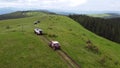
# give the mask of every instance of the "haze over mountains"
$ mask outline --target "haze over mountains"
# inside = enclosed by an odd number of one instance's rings
[[[16,11],[15,9],[9,8],[0,8],[0,15],[3,14],[10,13]]]
[[[86,11],[80,10],[78,11],[74,10],[76,11],[72,11],[64,10],[65,11],[61,10],[49,9],[50,10],[46,9],[29,9],[30,10],[39,10],[37,11],[42,10],[58,13],[57,14],[69,15],[67,14],[101,14],[108,13],[114,15],[112,14],[116,15],[114,14],[119,15],[120,15],[120,11]],[[29,10],[27,9],[23,9],[9,8],[0,8],[0,15],[3,14],[9,13],[17,11],[24,11]]]

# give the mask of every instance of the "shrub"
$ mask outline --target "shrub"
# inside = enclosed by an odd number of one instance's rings
[[[55,37],[53,38],[59,37],[55,34],[50,34],[47,36],[51,37]]]
[[[100,58],[99,63],[103,65],[105,64],[106,60],[106,56],[104,56]]]
[[[16,30],[11,30],[11,32],[16,32]]]
[[[87,35],[83,33],[82,35],[85,36]]]
[[[90,44],[91,44],[93,43],[89,40],[85,43]]]
[[[48,29],[52,30],[53,28],[52,27],[48,27]]]
[[[120,63],[117,61],[115,61],[114,64],[117,65]]]
[[[93,43],[89,40],[85,43],[87,44],[86,47],[87,49],[93,51],[91,52],[99,53],[99,48],[97,46],[93,45]]]
[[[7,27],[6,25],[6,29],[10,29],[10,28],[9,24]]]
[[[22,25],[18,25],[16,26],[20,26]]]
[[[49,35],[47,33],[43,33],[43,35]]]
[[[72,31],[72,29],[69,29],[69,31]]]

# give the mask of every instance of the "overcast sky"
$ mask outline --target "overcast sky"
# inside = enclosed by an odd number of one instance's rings
[[[53,9],[57,10],[70,11],[68,10],[75,11],[79,11],[77,10],[82,11],[120,11],[120,0],[0,0],[0,8],[10,8],[25,9]]]

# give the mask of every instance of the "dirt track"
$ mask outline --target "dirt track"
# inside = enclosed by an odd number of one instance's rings
[[[71,68],[81,68],[71,57],[66,54],[68,53],[66,53],[62,50],[57,50],[58,54],[63,58],[70,67]]]
[[[56,51],[67,64],[69,68],[81,68],[80,65],[77,64],[68,54],[61,49],[62,50],[56,50],[55,53]],[[49,44],[50,40],[49,40],[44,36],[40,36],[40,38],[46,42],[48,44]]]

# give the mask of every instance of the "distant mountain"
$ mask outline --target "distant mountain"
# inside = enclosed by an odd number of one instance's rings
[[[64,11],[54,10],[48,10],[51,12],[58,14],[65,15],[74,14],[76,13]]]
[[[13,19],[19,18],[28,17],[26,13],[28,11],[24,12],[26,11],[16,11],[16,12],[4,14],[0,15],[0,20]]]
[[[73,13],[66,12],[54,11],[53,10],[54,13],[64,15],[68,15]]]
[[[80,10],[76,11],[76,10],[67,11],[63,10],[65,11],[59,10],[50,10],[48,11],[54,12],[58,14],[68,15],[69,14],[102,14],[111,13],[115,13],[120,14],[120,11],[84,11]]]
[[[117,17],[116,16],[118,17],[119,16],[115,14],[120,14],[120,11],[87,11],[77,10],[79,11],[74,10],[68,11],[70,10],[62,10],[48,9],[38,9],[36,10],[38,11],[42,11],[54,13],[63,15],[76,14],[91,14],[89,15],[94,14],[105,14],[103,13],[108,14],[109,14],[113,16],[113,17]],[[26,11],[31,9],[23,9],[9,8],[0,8],[0,15],[3,14],[9,13],[17,11]],[[32,10],[35,10],[36,11],[35,9]],[[111,17],[110,16],[110,18],[111,18]]]
[[[47,10],[29,10],[25,11],[17,11],[13,12],[9,13],[11,12],[5,14],[1,14],[0,16],[0,20],[13,19],[21,18],[28,17],[42,13],[49,14],[57,14],[52,12],[51,12]]]
[[[13,12],[16,11],[17,11],[17,9],[11,8],[0,8],[0,15]]]

